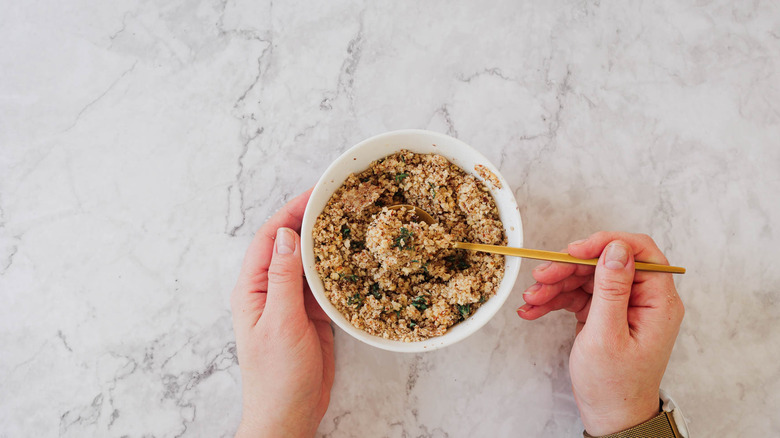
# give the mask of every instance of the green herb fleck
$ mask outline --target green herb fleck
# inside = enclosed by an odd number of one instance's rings
[[[409,175],[406,173],[400,173],[395,175],[395,181],[399,183],[404,179],[408,177]]]
[[[465,304],[467,305],[457,305],[458,310],[462,318],[464,319],[468,317],[470,313],[470,304]]]
[[[358,306],[362,305],[363,299],[363,298],[359,293],[355,293],[355,294],[348,298],[347,303],[349,305],[358,305]]]
[[[393,310],[393,311],[396,315],[398,320],[399,319],[401,318],[401,311],[399,310]]]
[[[466,254],[459,252],[458,254],[445,257],[445,261],[447,262],[447,268],[452,269],[464,270],[469,268],[470,266],[466,259]]]
[[[412,241],[413,233],[406,228],[401,226],[399,236],[394,239],[394,243],[392,246],[400,249],[404,249],[411,250],[413,247]]]
[[[436,187],[434,184],[429,182],[430,191],[432,195],[432,196],[435,200],[437,194]]]
[[[413,329],[419,325],[414,321],[410,321],[408,325],[406,326],[410,329]]]
[[[343,225],[340,230],[342,235],[344,239],[348,239],[350,237],[351,231],[347,226],[348,225]]]
[[[346,276],[346,278],[347,280],[354,283],[357,282],[358,277],[354,274],[350,274],[352,275]]]
[[[370,294],[374,296],[375,299],[380,300],[381,298],[381,293],[379,289],[379,284],[377,283],[373,283],[370,287]]]
[[[427,297],[421,295],[412,299],[412,305],[420,311],[423,311],[427,309],[429,303]]]

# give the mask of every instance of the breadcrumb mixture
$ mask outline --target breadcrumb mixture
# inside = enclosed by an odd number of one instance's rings
[[[498,189],[502,189],[502,185],[497,176],[485,166],[480,164],[476,164],[474,169],[480,177],[484,180],[490,183],[494,187]]]
[[[327,297],[354,326],[376,336],[408,342],[419,341],[444,334],[450,327],[467,318],[496,292],[504,274],[504,256],[451,249],[454,241],[506,245],[506,238],[494,200],[483,183],[438,154],[414,154],[405,150],[374,162],[365,171],[351,175],[335,193],[317,219],[313,231],[316,268],[324,284]],[[410,204],[425,210],[438,221],[430,226],[414,217],[414,213],[403,209],[391,210],[386,207],[398,204]]]

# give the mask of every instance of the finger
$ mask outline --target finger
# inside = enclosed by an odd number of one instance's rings
[[[304,304],[307,314],[311,320],[316,321],[322,321],[328,324],[332,321],[330,319],[314,297],[308,285],[304,281]]]
[[[582,284],[581,289],[587,293],[592,295],[593,293],[594,276],[589,276],[587,281],[586,282]]]
[[[262,315],[267,299],[267,293],[245,293],[242,289],[237,286],[232,292],[230,301],[234,324],[234,331],[238,337],[240,333],[239,327],[251,327],[255,325]]]
[[[333,384],[335,376],[335,372],[334,333],[330,324],[324,321],[312,321],[317,331],[320,344],[323,361],[323,383],[325,388],[331,388]]]
[[[530,287],[523,293],[523,297],[526,302],[533,305],[541,305],[549,301],[562,292],[568,292],[581,287],[585,283],[589,281],[589,277],[582,277],[570,276],[557,283],[549,284],[536,283]]]
[[[518,309],[517,313],[521,318],[529,320],[535,320],[553,311],[560,310],[566,310],[575,313],[582,309],[587,303],[590,296],[581,291],[577,291],[565,292],[558,295],[546,303],[536,306],[537,305],[526,304]]]
[[[620,239],[628,243],[631,247],[636,261],[669,265],[668,260],[650,236],[642,234],[636,234],[621,232],[609,232],[601,231],[584,240],[570,244],[568,250],[574,256],[584,258],[598,257],[610,239]],[[663,301],[672,301],[679,300],[674,283],[673,274],[665,273],[637,271],[634,276],[633,284],[638,285],[648,281],[652,282],[652,287],[647,289],[647,294],[641,289],[635,288],[635,292],[639,292],[636,297],[632,294],[631,305],[644,306],[660,306]],[[671,290],[671,297],[667,295]]]
[[[278,229],[284,227],[299,231],[306,205],[313,189],[309,189],[289,202],[271,217],[256,233],[246,252],[238,283],[249,292],[265,291],[267,286],[267,270],[270,264],[274,245],[274,240]]]
[[[662,284],[665,280],[661,279],[659,282],[649,281],[639,284],[635,284],[631,293],[629,312],[629,321],[635,321],[649,327],[661,328],[672,325],[681,323],[685,311],[684,306],[673,284],[666,286]],[[632,310],[634,318],[632,319]]]
[[[658,346],[660,341],[665,340],[670,352],[678,334],[680,326],[684,316],[684,308],[681,303],[679,306],[672,306],[667,309],[653,309],[645,307],[629,307],[628,312],[631,334],[634,338],[641,341],[645,339],[648,345],[654,345]]]
[[[572,255],[579,258],[593,258],[598,257],[606,246],[611,242],[616,240],[620,240],[626,243],[633,249],[636,260],[654,263],[668,264],[668,261],[653,239],[649,235],[623,232],[601,231],[590,236],[586,239],[570,243],[566,250]]]
[[[333,383],[335,375],[334,334],[331,324],[331,320],[320,306],[314,297],[308,285],[304,281],[304,305],[308,316],[314,325],[318,335],[323,359],[323,378],[325,386],[329,388]]]
[[[585,324],[587,320],[592,301],[592,297],[591,294],[588,294],[589,298],[587,302],[584,307],[575,313],[575,317],[578,322]]]
[[[612,336],[616,334],[620,336],[628,333],[627,313],[634,275],[634,263],[631,248],[626,242],[616,240],[609,244],[601,255],[595,271],[593,293],[586,328],[593,327],[597,332],[597,336]]]
[[[290,228],[279,228],[277,232],[271,260],[268,270],[268,280],[266,310],[263,312],[274,313],[283,318],[288,318],[301,315],[304,311],[303,276],[303,270],[300,249],[300,237]]]
[[[583,308],[575,313],[575,317],[577,321],[576,327],[575,334],[578,335],[584,327],[586,323],[592,301],[592,297],[590,297],[591,293],[588,293],[589,297],[588,301]]]
[[[542,283],[550,284],[558,282],[569,276],[582,276],[591,275],[594,273],[595,267],[586,265],[580,265],[567,263],[545,262],[536,267],[532,273],[534,279]]]
[[[548,261],[540,264],[532,271],[532,275],[539,283],[551,284],[559,282],[568,277],[574,275],[576,265]]]

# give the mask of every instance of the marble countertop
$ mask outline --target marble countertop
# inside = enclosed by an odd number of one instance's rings
[[[398,128],[424,128],[456,136],[483,152],[506,176],[521,207],[527,247],[556,250],[599,229],[617,229],[651,234],[673,263],[689,269],[675,280],[688,311],[663,383],[686,412],[694,436],[780,436],[780,316],[778,247],[780,226],[780,5],[777,1],[659,1],[465,2],[275,2],[260,0],[89,1],[4,2],[0,29],[0,436],[231,437],[240,418],[240,384],[228,300],[244,251],[255,229],[289,198],[313,185],[331,160],[362,138]],[[373,437],[580,436],[582,428],[570,389],[567,358],[574,334],[574,317],[559,313],[531,323],[514,315],[535,263],[524,261],[513,296],[488,326],[458,345],[423,355],[398,355],[363,345],[336,330],[337,372],[330,408],[318,431],[321,437]]]

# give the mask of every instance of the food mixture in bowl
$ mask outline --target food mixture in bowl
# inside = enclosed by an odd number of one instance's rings
[[[504,256],[451,249],[453,241],[506,245],[506,237],[495,203],[485,184],[439,155],[402,151],[372,163],[365,171],[350,175],[328,202],[313,228],[314,252],[317,270],[323,282],[326,296],[352,325],[373,335],[406,342],[419,341],[444,334],[449,328],[473,314],[484,302],[495,294],[504,275]],[[386,208],[397,204],[410,204],[426,210],[438,222],[430,225],[418,220],[411,210]]]

